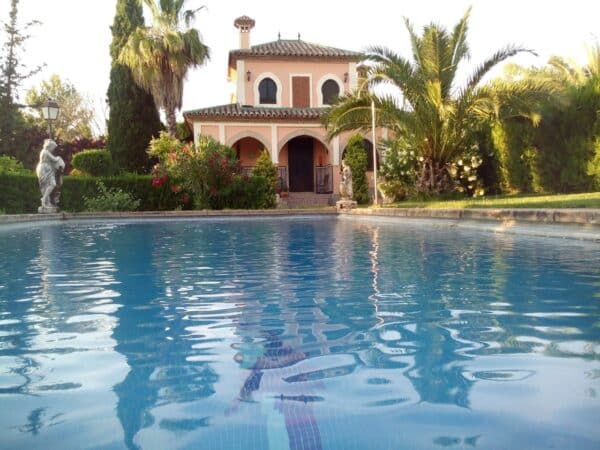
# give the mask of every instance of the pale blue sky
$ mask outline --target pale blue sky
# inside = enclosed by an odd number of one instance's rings
[[[227,51],[238,46],[238,31],[232,26],[235,18],[246,13],[257,21],[252,34],[252,44],[275,40],[279,31],[283,38],[296,38],[299,31],[304,40],[352,50],[360,50],[371,44],[382,44],[406,54],[410,47],[401,16],[407,16],[417,28],[433,21],[449,27],[457,22],[469,5],[473,6],[469,35],[473,64],[479,62],[505,44],[514,43],[534,49],[541,56],[521,56],[511,60],[518,63],[542,65],[553,54],[573,58],[582,63],[585,59],[585,44],[600,38],[600,0],[504,0],[500,1],[480,0],[368,0],[362,8],[347,0],[306,0],[295,2],[258,0],[253,2],[236,0],[188,0],[190,6],[206,5],[207,9],[200,12],[196,25],[212,52],[212,58],[206,66],[192,72],[185,87],[183,110],[227,103],[232,87],[226,80]],[[26,62],[33,65],[44,61],[47,65],[42,73],[27,83],[26,88],[55,73],[72,81],[79,90],[93,100],[101,116],[109,79],[110,61],[108,50],[111,38],[110,27],[114,17],[116,0],[20,0],[20,23],[33,19],[41,20],[43,25],[33,30],[33,36],[27,44]],[[1,0],[0,20],[7,20],[10,0]]]

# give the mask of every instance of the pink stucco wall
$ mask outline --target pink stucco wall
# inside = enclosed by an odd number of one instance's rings
[[[261,76],[267,73],[272,74],[281,85],[281,107],[291,107],[291,75],[303,75],[310,76],[311,106],[315,107],[319,106],[319,95],[320,85],[324,79],[333,78],[340,84],[342,94],[350,88],[348,82],[344,82],[344,74],[349,72],[349,62],[295,61],[268,60],[246,59],[244,68],[252,74],[249,82],[244,77],[245,99],[245,104],[258,105],[258,100],[255,96]]]

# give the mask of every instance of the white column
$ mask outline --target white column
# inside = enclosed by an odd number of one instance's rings
[[[278,139],[277,126],[273,124],[272,126],[271,124],[271,156],[273,164],[278,165],[278,156],[279,152],[278,145]]]
[[[219,131],[219,140],[221,144],[225,144],[225,125],[221,123],[218,127]]]
[[[337,166],[341,165],[340,164],[340,140],[339,136],[335,136],[332,141],[333,147],[333,152],[332,165]]]
[[[236,94],[237,102],[241,105],[247,104],[246,103],[245,87],[246,81],[245,64],[245,60],[237,60],[236,66],[237,86],[237,96]]]
[[[349,87],[350,91],[354,91],[358,86],[358,78],[357,67],[357,63],[353,62],[350,62],[349,65],[348,69],[349,77]]]
[[[193,125],[193,132],[194,142],[198,143],[199,141],[200,136],[201,132],[201,126],[200,122],[194,122]]]

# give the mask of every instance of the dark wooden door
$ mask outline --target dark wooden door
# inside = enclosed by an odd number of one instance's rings
[[[291,140],[288,144],[288,157],[290,192],[313,192],[314,188],[313,177],[313,138],[298,137]]]
[[[310,107],[310,78],[303,76],[293,76],[292,79],[292,107]]]

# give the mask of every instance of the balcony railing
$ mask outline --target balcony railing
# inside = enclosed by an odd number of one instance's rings
[[[315,190],[317,194],[329,194],[333,192],[333,169],[331,165],[326,166],[319,166],[315,167],[315,172],[316,188]]]
[[[250,176],[255,166],[241,166],[241,175],[243,175]]]

